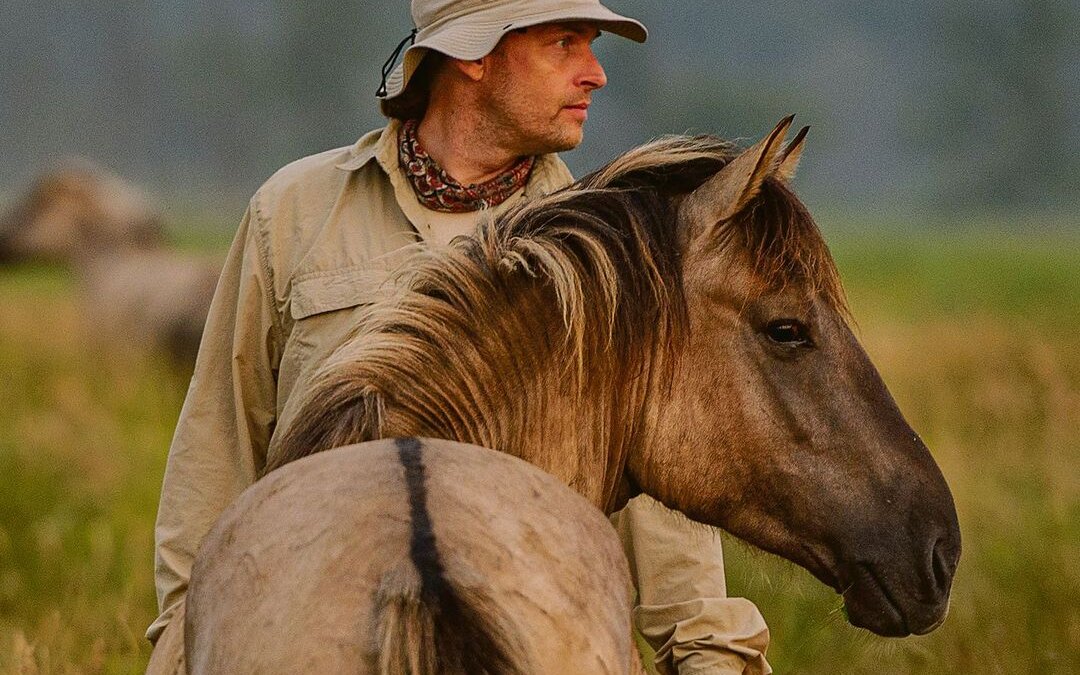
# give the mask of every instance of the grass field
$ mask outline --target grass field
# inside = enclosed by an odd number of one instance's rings
[[[734,542],[728,548],[730,590],[758,602],[774,633],[770,659],[778,673],[1080,673],[1080,237],[1061,234],[1043,236],[908,234],[881,239],[840,233],[830,237],[850,295],[861,338],[911,422],[929,444],[953,490],[961,522],[964,551],[955,584],[950,618],[930,636],[895,641],[875,637],[845,624],[838,598],[800,569]],[[0,672],[140,673],[150,650],[141,635],[155,614],[152,575],[152,529],[166,450],[186,385],[186,375],[149,354],[114,354],[102,348],[91,324],[80,319],[68,275],[61,269],[0,269]]]

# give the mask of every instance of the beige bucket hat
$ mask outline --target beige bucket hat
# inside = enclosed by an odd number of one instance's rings
[[[383,81],[376,95],[384,101],[401,95],[428,50],[435,50],[454,58],[467,60],[479,59],[491,52],[506,32],[545,23],[575,21],[592,21],[598,23],[601,29],[639,42],[647,40],[647,30],[640,22],[620,15],[603,6],[599,0],[411,0],[411,13],[416,28],[402,41],[383,67]],[[402,64],[393,67],[405,44],[412,43],[405,52]]]

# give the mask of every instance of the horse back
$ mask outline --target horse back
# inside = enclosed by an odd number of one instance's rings
[[[627,673],[636,667],[630,632],[631,589],[626,562],[614,531],[602,513],[555,478],[528,463],[488,449],[441,440],[396,439],[349,446],[311,456],[276,470],[247,490],[222,516],[201,547],[192,575],[185,630],[190,672],[246,672],[291,669],[377,673],[533,673],[564,672]]]

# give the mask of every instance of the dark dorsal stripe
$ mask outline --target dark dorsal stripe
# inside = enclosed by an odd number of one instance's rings
[[[430,617],[434,633],[424,647],[432,652],[424,656],[437,665],[431,672],[477,675],[524,675],[535,670],[529,666],[528,656],[516,635],[506,633],[504,626],[513,626],[513,622],[503,617],[501,608],[482,591],[474,588],[457,589],[447,577],[440,557],[427,503],[426,471],[423,461],[423,444],[417,438],[397,438],[395,442],[400,462],[404,468],[410,508],[411,524],[410,557],[421,579],[420,600],[424,612]]]
[[[430,603],[436,602],[447,586],[443,567],[438,554],[436,538],[427,506],[427,492],[421,442],[415,438],[400,438],[395,440],[399,459],[404,468],[410,508],[411,526],[410,556],[421,578],[421,596],[424,601]]]

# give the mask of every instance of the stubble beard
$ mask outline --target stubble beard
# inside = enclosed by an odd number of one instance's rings
[[[494,86],[487,101],[485,117],[489,120],[491,137],[521,156],[534,156],[567,151],[576,148],[583,140],[583,126],[575,122],[567,122],[563,115],[563,108],[559,108],[552,117],[548,118],[540,111],[521,102],[529,100],[526,92],[514,83],[503,81]]]

